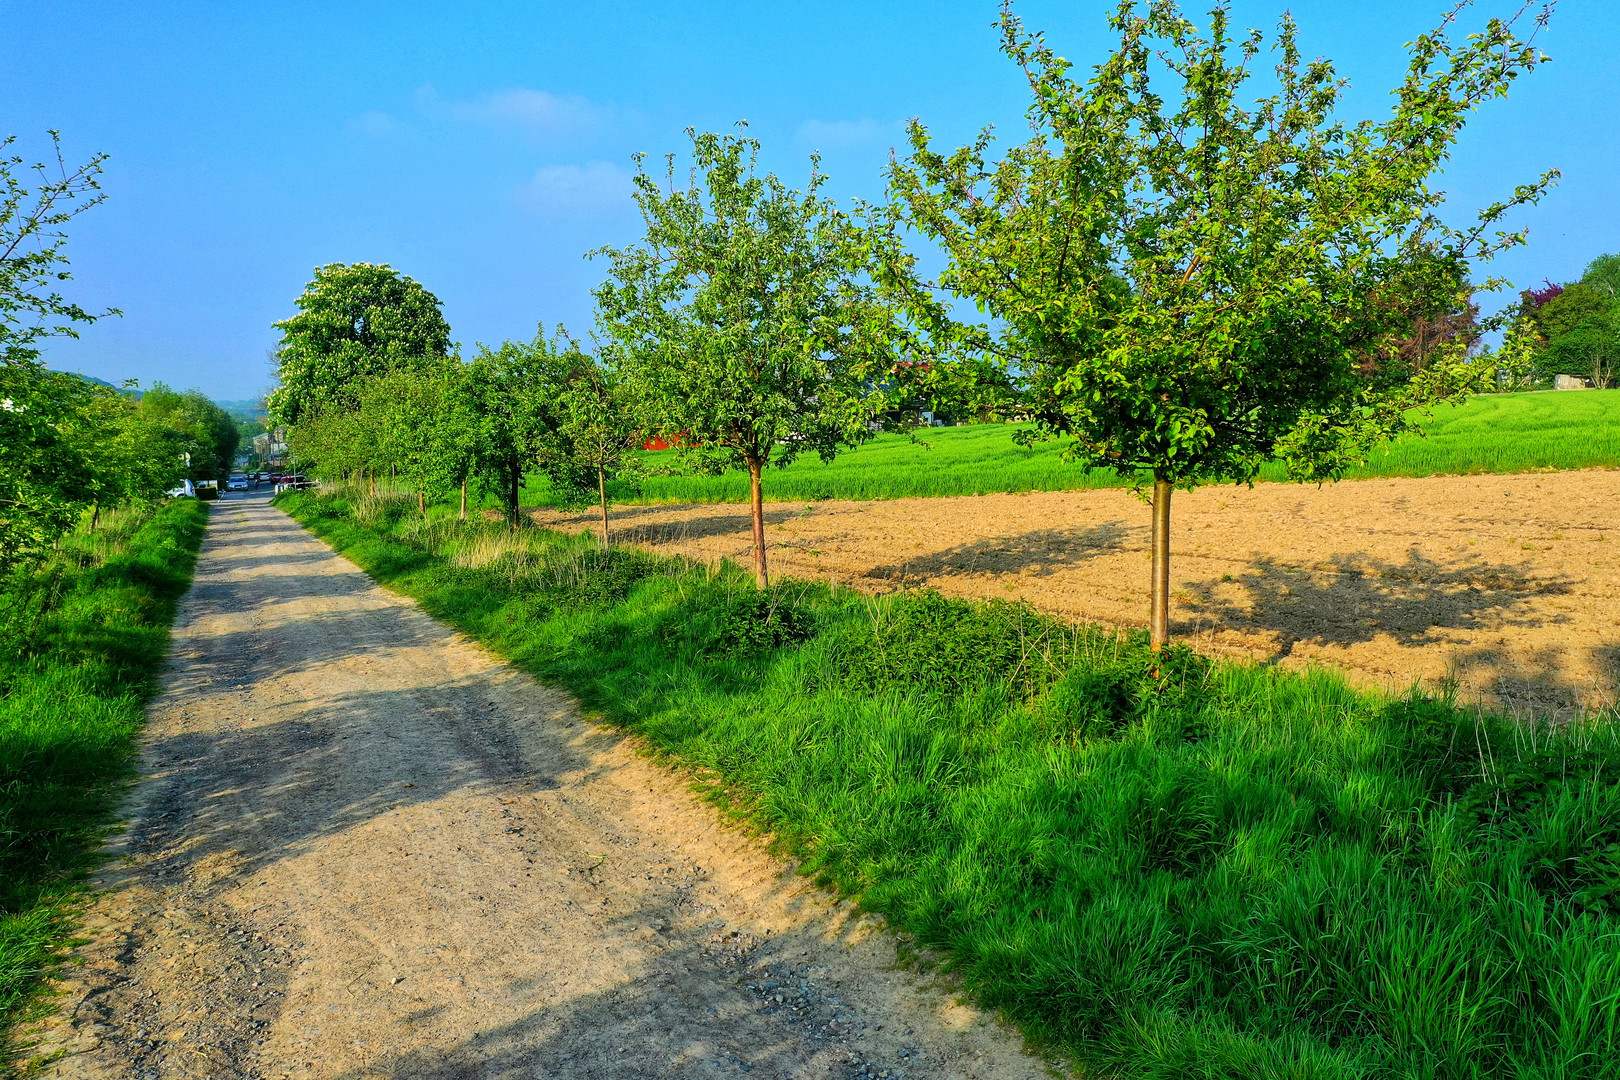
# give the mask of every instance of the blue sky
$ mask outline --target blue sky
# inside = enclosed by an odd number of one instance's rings
[[[0,129],[17,134],[25,157],[43,149],[45,128],[59,128],[74,159],[106,150],[108,203],[76,221],[70,243],[76,300],[126,312],[48,350],[51,364],[112,380],[163,381],[228,400],[255,396],[268,384],[274,320],[285,317],[314,266],[332,261],[387,261],[437,293],[462,347],[532,335],[538,322],[588,327],[590,290],[603,269],[581,257],[590,247],[633,240],[638,224],[626,190],[632,153],[680,150],[687,125],[716,130],[744,118],[765,145],[765,162],[793,183],[805,177],[807,152],[820,148],[837,197],[877,197],[888,150],[913,114],[954,144],[989,122],[1017,138],[1026,94],[1018,73],[996,50],[994,2],[842,3],[89,3],[0,0]],[[1620,21],[1613,0],[1565,0],[1542,44],[1553,60],[1475,118],[1444,180],[1460,216],[1555,166],[1564,179],[1542,205],[1520,216],[1532,242],[1494,265],[1517,285],[1575,277],[1593,256],[1618,249]],[[1346,116],[1380,115],[1405,60],[1401,45],[1432,24],[1445,2],[1294,0],[1305,53],[1331,57],[1352,81]],[[1107,48],[1106,2],[1023,0],[1018,10],[1076,64],[1094,64]],[[1283,0],[1239,0],[1234,22],[1271,29]],[[1469,20],[1509,10],[1512,0],[1484,0]]]

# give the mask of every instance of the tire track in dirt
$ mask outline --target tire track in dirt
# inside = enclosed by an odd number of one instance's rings
[[[1172,633],[1204,650],[1296,666],[1330,664],[1364,685],[1403,691],[1415,681],[1434,689],[1454,679],[1462,697],[1509,710],[1555,715],[1615,706],[1620,688],[1620,469],[1345,481],[1320,487],[1274,483],[1177,493],[1173,504]],[[889,500],[767,504],[768,540],[774,573],[834,581],[869,593],[925,584],[957,597],[1022,599],[1060,615],[1121,627],[1143,627],[1148,612],[1149,509],[1126,491],[1117,489]],[[613,513],[622,538],[697,560],[747,559],[752,541],[746,506],[622,506]],[[589,516],[539,510],[536,522],[577,531],[595,527]]]
[[[175,625],[173,662],[143,738],[142,777],[88,922],[82,963],[62,984],[61,1011],[37,1033],[49,1077],[619,1077],[1032,1077],[1046,1072],[1001,1025],[952,1000],[947,989],[895,968],[895,943],[875,920],[828,901],[697,802],[679,777],[637,755],[628,740],[582,721],[566,696],[533,683],[374,583],[257,495],[217,506],[192,587]]]

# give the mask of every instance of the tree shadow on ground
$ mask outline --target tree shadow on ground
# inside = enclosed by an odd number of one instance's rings
[[[1541,647],[1524,640],[1508,640],[1512,632],[1556,627],[1569,621],[1569,616],[1543,609],[1542,600],[1571,593],[1577,582],[1569,577],[1538,575],[1529,564],[1494,564],[1477,557],[1442,563],[1413,548],[1404,562],[1389,562],[1358,553],[1338,555],[1310,566],[1290,566],[1257,554],[1244,571],[1186,585],[1177,592],[1177,634],[1214,628],[1248,635],[1269,634],[1274,642],[1272,662],[1290,656],[1302,644],[1349,647],[1384,638],[1401,650],[1445,649],[1448,679],[1464,681],[1472,692],[1487,692],[1502,709],[1565,713],[1614,700],[1618,649],[1602,644],[1587,657],[1577,657],[1584,644],[1567,641]],[[1598,685],[1575,684],[1564,672],[1589,660],[1603,673]],[[1503,635],[1502,640],[1470,637],[1474,635]]]
[[[864,577],[902,582],[911,577],[932,578],[954,574],[995,573],[1018,573],[1040,577],[1050,576],[1119,550],[1138,528],[1114,521],[1081,528],[1047,529],[975,541],[935,551],[923,551],[903,561],[872,567]]]
[[[1358,553],[1337,555],[1308,567],[1286,565],[1257,552],[1243,572],[1183,586],[1178,595],[1181,621],[1241,631],[1268,630],[1277,633],[1282,656],[1299,640],[1349,646],[1387,635],[1408,648],[1452,640],[1438,631],[1542,626],[1564,617],[1536,613],[1529,605],[1537,598],[1568,594],[1574,583],[1568,578],[1535,577],[1527,565],[1492,565],[1478,558],[1444,565],[1413,548],[1404,562],[1394,563]]]

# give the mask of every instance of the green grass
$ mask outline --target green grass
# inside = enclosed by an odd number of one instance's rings
[[[1051,442],[1024,449],[1012,441],[1017,425],[989,424],[924,430],[916,443],[905,435],[882,435],[824,465],[814,456],[767,475],[766,497],[773,500],[868,499],[1118,487],[1128,483],[1111,469],[1086,473],[1062,460],[1062,444]],[[1349,478],[1514,472],[1595,467],[1620,467],[1620,390],[1489,395],[1438,409],[1425,438],[1405,437],[1379,451],[1366,466],[1350,471]],[[652,476],[637,494],[621,488],[617,495],[625,502],[682,503],[743,502],[748,497],[748,476],[738,471],[720,476]],[[545,506],[551,497],[543,479],[534,479],[525,502]],[[648,454],[656,466],[673,467],[674,453]],[[1261,480],[1284,480],[1282,467],[1273,464],[1262,473]]]
[[[7,1033],[38,1003],[36,991],[70,937],[83,885],[131,767],[133,741],[165,656],[175,605],[189,584],[209,508],[191,500],[107,513],[93,536],[82,528],[62,540],[58,553],[43,566],[17,576],[0,589],[0,1071],[4,1066]]]
[[[1143,639],[1063,624],[1016,604],[973,604],[919,591],[874,600],[789,581],[762,598],[736,568],[711,569],[535,530],[514,532],[369,500],[363,524],[336,493],[283,495],[280,504],[379,579],[695,771],[714,801],[767,830],[820,882],[854,896],[959,975],[979,1002],[1003,1010],[1037,1041],[1108,1076],[1155,1078],[1594,1078],[1612,1076],[1620,1048],[1620,743],[1611,717],[1555,726],[1511,723],[1417,694],[1397,701],[1351,690],[1337,676],[1219,663],[1179,650],[1156,673]]]

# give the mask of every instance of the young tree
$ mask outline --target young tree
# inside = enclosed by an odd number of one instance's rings
[[[539,432],[538,462],[565,503],[576,506],[597,502],[601,512],[601,533],[604,549],[610,545],[608,482],[634,472],[641,462],[636,452],[644,441],[644,432],[620,370],[587,354],[559,328],[555,385],[548,389],[551,417]]]
[[[1028,76],[1032,137],[989,165],[990,134],[950,154],[937,153],[920,122],[910,126],[911,155],[890,168],[892,284],[906,296],[913,318],[942,338],[999,356],[1022,382],[1026,413],[1044,433],[1068,436],[1074,458],[1085,467],[1108,466],[1151,479],[1153,498],[1152,640],[1160,647],[1168,638],[1171,491],[1216,481],[1249,482],[1267,459],[1281,457],[1297,480],[1335,479],[1374,445],[1413,424],[1412,409],[1464,394],[1483,374],[1460,339],[1433,345],[1419,371],[1399,359],[1399,345],[1419,319],[1434,319],[1465,305],[1471,266],[1524,236],[1493,231],[1508,209],[1536,200],[1555,174],[1518,189],[1463,229],[1441,220],[1441,196],[1428,186],[1476,105],[1502,94],[1541,54],[1500,19],[1459,43],[1449,36],[1458,9],[1410,46],[1410,63],[1388,119],[1347,125],[1332,116],[1343,86],[1327,60],[1302,61],[1287,15],[1272,45],[1278,89],[1247,107],[1238,101],[1263,48],[1259,32],[1233,40],[1224,6],[1216,6],[1205,36],[1168,0],[1124,1],[1111,19],[1119,45],[1087,82],[1071,78],[1069,64],[1003,6],[1003,50]],[[941,244],[949,262],[936,281],[923,283],[897,245],[904,225]],[[977,326],[953,318],[950,297],[967,299],[991,318]]]
[[[359,387],[367,379],[402,370],[427,371],[451,354],[450,328],[440,312],[440,300],[418,283],[383,264],[358,263],[353,265],[331,264],[316,269],[314,278],[296,302],[300,313],[273,325],[283,333],[276,353],[280,386],[269,395],[268,408],[273,420],[295,425],[309,412],[319,407],[353,409]]]
[[[428,372],[402,371],[371,380],[359,391],[357,416],[365,418],[374,434],[373,455],[386,464],[417,493],[419,511],[425,515],[428,502],[443,496],[465,480],[471,461],[472,441],[456,408],[456,385],[462,374],[460,361],[449,360]]]
[[[540,334],[532,343],[505,342],[496,351],[480,346],[480,351],[457,382],[451,402],[452,411],[464,419],[470,450],[470,471],[482,492],[495,494],[511,527],[521,524],[520,497],[525,474],[535,464],[542,433],[551,414],[546,388],[557,383],[553,373],[556,359],[551,345]]]
[[[776,176],[758,174],[756,139],[690,132],[695,170],[688,187],[676,186],[674,155],[667,159],[666,185],[661,188],[638,161],[634,193],[647,230],[638,245],[595,252],[609,260],[610,278],[595,291],[600,323],[616,344],[624,378],[642,402],[649,428],[673,438],[686,459],[707,469],[742,468],[750,475],[754,568],[760,589],[768,585],[762,500],[762,472],[811,451],[830,461],[840,448],[867,439],[873,406],[863,393],[883,366],[891,340],[888,312],[864,278],[865,254],[860,230],[819,192],[826,180],[815,157],[805,191],[790,190]]]
[[[48,371],[40,362],[39,343],[53,336],[77,337],[78,328],[117,310],[93,314],[56,291],[71,275],[65,252],[65,227],[76,215],[102,202],[99,181],[106,155],[97,155],[71,172],[64,163],[58,132],[51,131],[52,161],[23,168],[23,159],[10,151],[15,137],[0,139],[0,574],[46,550],[89,502],[82,484],[87,464],[82,446],[66,429],[90,400],[89,384],[77,377]]]

